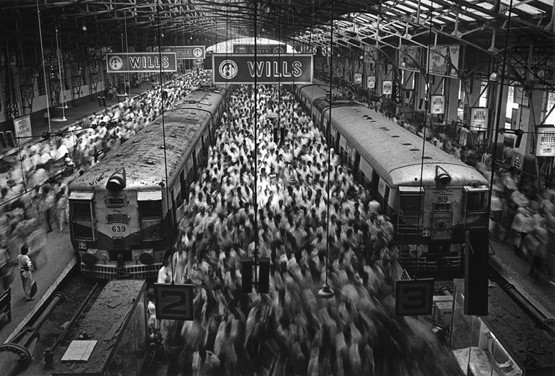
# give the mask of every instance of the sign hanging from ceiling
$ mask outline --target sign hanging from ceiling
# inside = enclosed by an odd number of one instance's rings
[[[458,45],[437,45],[433,46],[430,46],[428,52],[428,65],[427,67],[429,74],[450,77],[457,77],[458,73],[459,62],[460,46]]]
[[[205,46],[201,45],[196,46],[170,46],[162,47],[162,51],[167,52],[175,52],[178,60],[193,59],[205,59]]]
[[[256,54],[286,54],[286,45],[274,44],[268,44],[266,45],[256,45]],[[233,53],[240,54],[255,54],[255,48],[254,44],[233,44]]]
[[[175,52],[142,52],[140,53],[110,53],[106,54],[107,70],[108,73],[159,73],[160,71],[165,72],[177,72],[177,61]]]
[[[258,84],[273,84],[277,83],[286,84],[311,84],[313,77],[313,55],[309,54],[257,55],[255,60],[255,55],[249,54],[213,54],[213,84],[220,84],[228,83],[239,84],[250,84],[254,83],[255,77]]]

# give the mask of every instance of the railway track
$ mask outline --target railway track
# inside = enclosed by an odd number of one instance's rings
[[[87,278],[80,274],[77,267],[74,267],[50,296],[27,322],[25,327],[35,327],[38,334],[38,339],[32,351],[32,362],[23,375],[49,375],[47,371],[51,353],[59,346],[67,346],[71,340],[80,336],[84,337],[94,335],[90,333],[78,333],[80,323],[108,281]]]

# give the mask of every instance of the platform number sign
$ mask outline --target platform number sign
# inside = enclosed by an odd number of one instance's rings
[[[425,279],[411,280],[398,280],[396,283],[396,303],[395,308],[396,316],[407,316],[428,315],[432,314],[434,283],[434,279],[430,278]]]
[[[154,285],[156,312],[156,316],[158,320],[162,319],[177,320],[193,320],[193,285],[177,285],[157,283]]]

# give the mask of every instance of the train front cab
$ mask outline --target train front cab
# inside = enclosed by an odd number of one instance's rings
[[[170,209],[165,216],[161,190],[129,191],[111,192],[107,190],[98,192],[96,198],[94,192],[71,192],[69,198],[71,224],[70,225],[71,238],[74,249],[79,253],[81,271],[84,275],[95,278],[112,279],[121,277],[134,278],[155,278],[162,264],[164,252],[171,242],[166,231],[166,221],[172,221]]]
[[[397,191],[398,196],[395,200],[397,209],[394,215],[396,226],[397,240],[401,245],[401,264],[409,270],[420,275],[430,273],[451,271],[459,274],[463,272],[465,236],[469,233],[487,233],[489,221],[488,214],[488,186],[466,186],[447,189],[440,191],[430,187],[401,186]]]

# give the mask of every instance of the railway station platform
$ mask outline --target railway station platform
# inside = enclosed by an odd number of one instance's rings
[[[68,230],[61,234],[55,228],[53,232],[47,233],[47,244],[43,251],[37,260],[37,270],[33,272],[33,280],[37,281],[38,289],[33,301],[27,302],[24,299],[24,295],[17,267],[12,269],[14,279],[11,288],[11,322],[5,317],[0,323],[0,344],[8,342],[24,327],[29,319],[48,298],[63,279],[75,265],[77,261],[70,240]],[[15,258],[18,254],[11,254]]]
[[[47,257],[46,263],[40,266],[33,276],[39,287],[38,293],[33,302],[25,302],[19,276],[16,275],[12,286],[12,318],[10,322],[0,321],[0,343],[9,342],[19,330],[25,326],[28,320],[48,298],[57,286],[75,265],[76,261],[67,230],[64,234],[54,231],[47,234],[48,243],[46,247]],[[537,279],[528,275],[529,261],[515,254],[510,244],[502,242],[490,237],[491,252],[489,260],[491,268],[516,289],[533,306],[547,317],[555,318],[555,283],[552,278],[542,274]],[[83,118],[103,110],[95,99],[81,98],[76,105],[66,110],[66,122],[51,122],[52,132],[63,129],[72,124],[78,122]],[[33,135],[39,136],[46,130],[41,112],[32,116],[32,123]],[[130,96],[138,95],[151,87],[151,83],[144,83],[138,88],[131,89]],[[0,159],[17,152],[17,148],[5,149],[0,150]],[[117,104],[117,99],[107,100],[106,107]],[[40,361],[36,360],[33,370],[41,369]],[[38,360],[42,358],[42,354],[36,354]]]
[[[61,121],[61,109],[51,107],[51,119],[56,119],[57,121],[51,120],[50,125],[50,131],[53,133],[66,128],[84,118],[109,108],[127,98],[131,98],[144,92],[152,88],[154,83],[148,82],[143,82],[137,87],[131,88],[125,97],[124,95],[115,96],[111,99],[106,97],[104,102],[98,100],[98,97],[104,97],[104,93],[102,92],[83,97],[67,103],[68,108],[64,110],[65,121]],[[39,141],[43,133],[49,131],[48,123],[44,116],[46,109],[31,113],[31,120],[32,138],[23,141],[21,146]],[[0,159],[13,154],[17,152],[18,147],[7,147],[5,148],[0,145]]]

